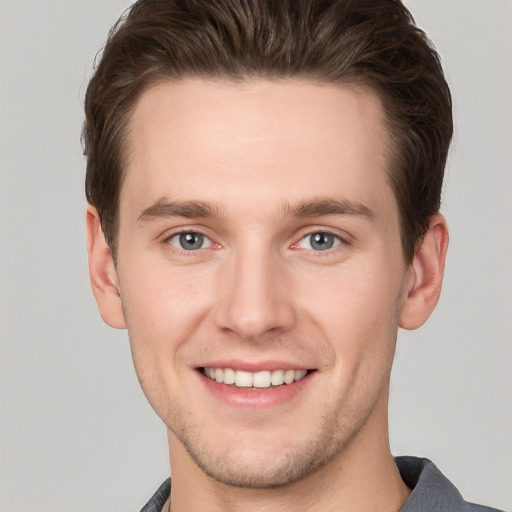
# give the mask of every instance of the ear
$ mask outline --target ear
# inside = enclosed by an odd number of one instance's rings
[[[101,227],[98,212],[94,207],[89,206],[86,215],[86,226],[87,244],[89,264],[89,272],[92,289],[94,295],[102,318],[109,326],[120,329],[126,328],[126,324],[122,308],[121,298],[119,293],[117,275],[111,252],[105,240]]]
[[[425,323],[436,306],[440,295],[449,237],[446,221],[442,215],[438,214],[431,217],[429,228],[417,248],[412,262],[409,268],[407,278],[407,296],[402,306],[399,319],[400,327],[411,330],[416,329]]]

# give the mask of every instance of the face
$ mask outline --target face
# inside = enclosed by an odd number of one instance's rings
[[[170,431],[171,446],[186,448],[189,459],[218,481],[240,486],[264,487],[289,484],[342,456],[351,444],[372,445],[376,433],[386,430],[384,407],[400,312],[406,294],[407,272],[402,255],[396,201],[386,179],[386,136],[379,99],[366,90],[296,81],[259,81],[237,84],[189,80],[155,86],[144,94],[133,112],[127,140],[128,166],[120,197],[120,225],[117,279],[137,374],[147,398]]]

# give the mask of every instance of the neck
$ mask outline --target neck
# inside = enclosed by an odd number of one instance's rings
[[[397,512],[412,492],[402,481],[390,451],[387,430],[387,395],[379,402],[365,425],[339,453],[325,465],[303,479],[281,488],[263,489],[237,488],[216,481],[206,475],[196,466],[183,446],[171,432],[169,436],[172,472],[173,478],[170,510],[174,512],[208,510],[212,512],[227,512],[243,510],[247,512],[274,512],[293,510],[297,512],[327,512],[348,509],[354,512]]]

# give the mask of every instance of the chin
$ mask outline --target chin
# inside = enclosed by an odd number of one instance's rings
[[[283,488],[307,477],[325,465],[341,452],[351,437],[350,433],[341,431],[337,425],[325,425],[307,439],[303,438],[299,441],[286,436],[286,440],[278,441],[267,438],[237,443],[237,432],[233,430],[230,442],[222,446],[217,439],[209,446],[199,445],[199,435],[180,440],[192,460],[205,474],[216,481],[233,487],[259,489]]]
[[[196,465],[207,475],[218,482],[231,486],[240,488],[267,489],[284,487],[304,478],[324,464],[330,458],[325,450],[321,453],[306,451],[283,454],[277,454],[273,453],[264,458],[260,457],[255,461],[253,456],[236,457],[236,455],[210,457],[204,454],[198,455],[189,452]]]

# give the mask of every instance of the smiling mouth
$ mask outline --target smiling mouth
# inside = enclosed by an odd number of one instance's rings
[[[214,381],[235,387],[242,388],[264,389],[265,388],[278,387],[284,385],[289,385],[302,379],[312,370],[293,370],[295,369],[267,371],[250,372],[228,368],[219,368],[205,367],[200,369],[204,375]]]

